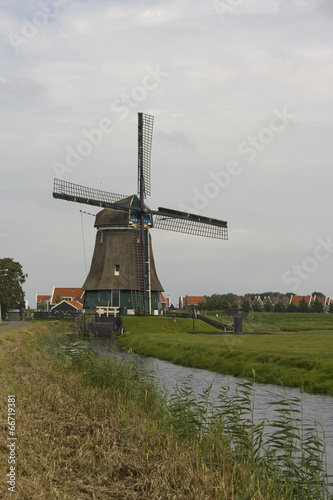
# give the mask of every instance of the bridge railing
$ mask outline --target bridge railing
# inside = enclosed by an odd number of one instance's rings
[[[116,317],[119,312],[120,308],[118,307],[108,306],[104,306],[102,307],[97,307],[96,310],[96,314],[100,317],[104,315],[107,317],[111,316]]]

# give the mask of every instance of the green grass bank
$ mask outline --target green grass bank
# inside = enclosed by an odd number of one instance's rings
[[[223,374],[229,374],[237,377],[252,378],[254,369],[257,382],[277,384],[287,387],[303,387],[306,392],[333,395],[333,323],[330,315],[318,314],[279,314],[252,313],[244,319],[245,330],[259,324],[263,331],[277,332],[272,334],[230,335],[218,335],[192,334],[193,319],[177,318],[175,323],[171,317],[123,317],[125,333],[119,340],[125,348],[146,356],[150,356],[169,361],[175,364],[196,368],[201,368]],[[216,331],[212,326],[195,319],[195,331]],[[230,319],[219,316],[219,320],[230,323]]]

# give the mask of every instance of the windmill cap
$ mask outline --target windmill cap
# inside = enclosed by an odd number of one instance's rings
[[[133,195],[126,198],[117,201],[117,204],[128,206],[123,210],[125,211],[120,210],[110,209],[104,209],[97,213],[94,226],[98,228],[104,228],[112,226],[116,227],[123,226],[130,226],[134,223],[139,222],[139,215],[137,210],[132,210],[128,207],[136,207],[137,209],[140,205],[140,201],[136,195]],[[147,206],[145,205],[147,212],[145,216],[145,223],[151,225],[152,219]]]
[[[116,210],[108,209],[104,209],[96,214],[95,222],[94,226],[98,228],[108,227],[113,226],[129,226],[129,213]]]

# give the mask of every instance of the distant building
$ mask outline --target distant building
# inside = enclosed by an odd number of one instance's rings
[[[263,302],[260,296],[255,296],[254,300],[253,301],[253,305],[257,305],[261,307],[263,307]]]
[[[205,297],[203,296],[186,296],[188,295],[179,297],[179,309],[187,309],[191,307],[196,306],[201,302],[205,302]]]
[[[165,297],[163,293],[161,291],[160,294],[160,299],[162,310],[170,309],[171,303],[170,297]]]
[[[300,296],[292,295],[290,300],[290,304],[292,303],[297,306],[299,306],[300,303],[304,298],[306,302],[309,307],[314,299],[312,296]]]
[[[322,304],[324,308],[324,311],[328,311],[330,307],[330,305],[332,301],[331,297],[319,296],[314,296],[313,300],[318,299]]]
[[[52,313],[61,314],[74,314],[83,309],[83,304],[77,301],[63,300],[62,301],[52,307],[51,310]]]
[[[270,296],[265,296],[263,300],[263,304],[264,308],[265,306],[268,307],[266,306],[273,308],[273,304],[272,300]]]
[[[242,305],[243,301],[243,297],[239,296],[237,296],[236,300],[235,298],[235,302],[237,305],[238,309],[240,309]]]
[[[42,303],[46,305],[46,309],[49,309],[50,299],[51,301],[51,295],[46,295],[36,294],[36,309],[38,309]]]
[[[59,297],[61,302],[63,300],[70,301],[77,301],[82,303],[83,305],[83,298],[84,292],[85,291],[80,288],[62,287],[54,287],[53,290],[50,301],[50,304],[51,308],[58,303],[59,303]]]
[[[71,302],[75,302],[75,301],[79,302],[83,305],[83,298],[84,292],[81,288],[67,287],[53,287],[52,295],[40,294],[36,294],[36,309],[40,308],[41,304],[45,304],[47,310],[51,310],[56,304],[64,300]]]

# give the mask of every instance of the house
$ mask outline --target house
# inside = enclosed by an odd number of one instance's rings
[[[284,306],[287,308],[290,303],[290,299],[289,296],[285,296],[280,299]]]
[[[241,296],[237,296],[235,300],[235,304],[236,303],[239,310],[240,310],[243,302],[243,297]]]
[[[263,300],[263,306],[264,310],[270,311],[273,310],[274,306],[272,300],[270,296],[265,296]]]
[[[74,300],[62,300],[62,301],[58,303],[51,308],[51,312],[57,314],[75,314],[81,310],[83,309],[83,304],[79,302]]]
[[[51,298],[51,295],[46,295],[36,294],[36,309],[37,309],[42,305],[40,304],[45,304],[47,310],[49,307],[50,302]]]
[[[275,306],[279,303],[282,302],[282,303],[286,309],[290,303],[290,299],[289,296],[285,296],[277,295],[278,296],[274,296],[271,300],[274,307]]]
[[[263,302],[260,296],[255,296],[253,301],[253,305],[260,305],[258,306],[263,307]]]
[[[331,301],[332,301],[331,297],[322,296],[318,296],[316,295],[312,297],[312,299],[313,301],[317,299],[318,299],[321,304],[323,305],[324,311],[328,311],[330,307]]]
[[[84,292],[85,291],[80,288],[62,287],[54,287],[53,290],[50,301],[50,304],[51,308],[61,301],[63,300],[70,301],[78,301],[82,303],[83,303],[83,298]]]
[[[194,306],[199,306],[197,305],[201,302],[205,302],[205,297],[203,296],[182,296],[180,297],[179,298],[179,309],[187,309]]]
[[[329,311],[330,306],[332,303],[332,297],[326,297],[326,301],[325,308],[326,311]]]
[[[310,306],[313,300],[314,300],[312,296],[297,296],[292,295],[290,299],[290,304],[292,303],[296,305],[297,306],[299,306],[300,303],[304,298],[308,306]]]
[[[243,303],[245,299],[246,300],[247,300],[252,308],[253,304],[253,301],[249,295],[245,295],[243,299]]]
[[[160,299],[162,310],[170,309],[171,301],[170,297],[165,297],[163,293],[161,291],[160,294]]]

